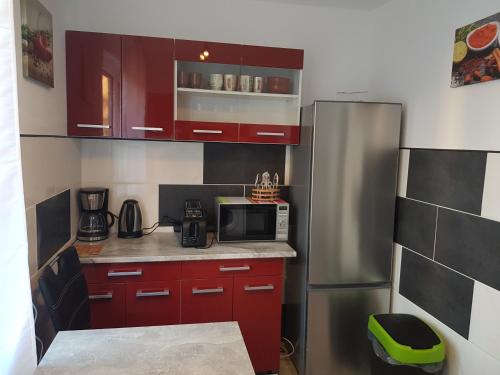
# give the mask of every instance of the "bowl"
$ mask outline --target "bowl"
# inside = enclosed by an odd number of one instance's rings
[[[267,80],[267,92],[269,93],[284,94],[288,94],[290,91],[290,79],[285,77],[268,77]]]
[[[496,21],[492,22],[490,22],[477,28],[469,33],[467,36],[466,41],[468,48],[472,51],[477,52],[481,52],[486,50],[493,46],[493,44],[499,42],[499,37],[500,23]],[[490,26],[493,25],[496,27],[496,32],[487,43],[480,47],[476,47],[472,46],[470,40],[473,35],[483,29]]]

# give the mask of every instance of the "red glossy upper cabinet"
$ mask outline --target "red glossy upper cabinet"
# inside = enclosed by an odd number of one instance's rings
[[[256,66],[278,68],[293,69],[302,70],[303,66],[304,51],[300,49],[294,49],[258,46],[244,45],[242,48],[242,65],[251,66]]]
[[[121,39],[119,35],[86,32],[66,31],[66,65],[67,87],[68,131],[69,136],[113,137],[119,137],[121,129]]]
[[[174,107],[173,88],[174,84],[174,39],[136,36],[122,36],[122,138],[168,139],[172,139],[173,135]]]
[[[175,59],[182,61],[189,61],[213,63],[226,64],[232,64],[239,65],[241,62],[241,50],[242,46],[238,44],[233,44],[201,41],[181,40],[175,39]]]

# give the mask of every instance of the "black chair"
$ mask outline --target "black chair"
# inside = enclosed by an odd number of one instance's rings
[[[90,329],[90,308],[87,285],[82,270],[78,255],[74,247],[70,247],[59,254],[57,258],[44,269],[39,279],[39,286],[53,324],[56,331]],[[57,262],[57,273],[54,272],[53,267]]]

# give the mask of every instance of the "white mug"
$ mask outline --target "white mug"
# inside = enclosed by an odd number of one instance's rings
[[[223,79],[223,75],[221,74],[212,74],[210,75],[209,86],[211,90],[221,90],[223,86],[224,81]]]
[[[255,93],[261,93],[263,90],[263,77],[254,77],[254,81],[253,90]]]
[[[245,92],[250,92],[251,90],[251,85],[252,77],[249,75],[240,75],[240,79],[239,83],[240,87],[240,91]]]
[[[233,74],[224,74],[224,89],[227,91],[233,91],[236,89],[237,85],[237,76]]]

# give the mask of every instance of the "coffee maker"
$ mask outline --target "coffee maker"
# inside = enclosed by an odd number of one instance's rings
[[[77,234],[77,239],[84,241],[98,241],[106,239],[109,234],[109,229],[114,223],[115,219],[113,214],[108,211],[108,200],[109,190],[105,188],[82,188],[79,192],[79,196],[80,216]],[[111,219],[109,223],[107,217]]]

